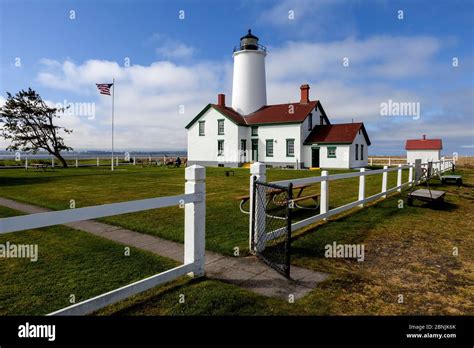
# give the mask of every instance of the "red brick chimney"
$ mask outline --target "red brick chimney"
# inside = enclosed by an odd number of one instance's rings
[[[225,94],[218,94],[218,105],[224,107],[225,107]]]
[[[305,104],[309,103],[309,90],[310,88],[308,84],[305,84],[300,86],[301,96],[300,102],[301,104]]]

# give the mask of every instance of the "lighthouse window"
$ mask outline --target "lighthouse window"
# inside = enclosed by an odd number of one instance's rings
[[[205,134],[205,121],[199,121],[199,136],[204,136]]]
[[[218,140],[218,156],[223,156],[224,154],[224,140]]]
[[[254,136],[258,136],[258,127],[256,126],[252,126],[251,129],[251,135]]]
[[[224,120],[222,119],[223,120],[218,120],[218,135],[224,135]]]
[[[287,139],[286,142],[286,153],[287,157],[293,157],[294,155],[294,139]]]
[[[361,151],[360,155],[360,159],[363,160],[364,158],[364,146],[365,145],[361,144],[360,149],[361,150],[360,153]]]
[[[313,126],[312,112],[311,114],[310,112],[308,119],[308,130],[312,130]]]
[[[266,140],[266,156],[269,157],[273,157],[273,139],[270,139]]]
[[[355,144],[355,160],[358,160],[358,155],[359,145],[357,144]]]

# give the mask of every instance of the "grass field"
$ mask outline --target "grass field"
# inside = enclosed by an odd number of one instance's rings
[[[84,168],[58,169],[54,172],[40,172],[20,170],[5,170],[0,173],[1,196],[39,205],[56,210],[68,209],[71,199],[75,200],[76,207],[81,207],[146,198],[180,194],[184,192],[184,168],[148,168],[134,167],[118,168],[112,175],[108,168]],[[207,222],[207,249],[233,256],[235,246],[239,248],[244,256],[248,251],[248,217],[239,211],[239,203],[234,197],[248,193],[249,169],[235,169],[235,176],[226,177],[222,168],[207,168]],[[111,217],[100,220],[144,233],[154,235],[178,242],[183,242],[183,210],[179,206]],[[330,182],[330,206],[335,207],[357,199],[358,191],[358,177],[341,181]],[[268,180],[272,181],[320,175],[319,171],[275,170],[268,170]],[[381,191],[381,175],[367,176],[366,183],[367,196]],[[391,172],[388,177],[389,187],[396,185],[396,172]],[[319,192],[319,185],[315,185],[304,193]],[[406,181],[408,173],[406,169],[403,174]],[[333,170],[329,173],[337,173],[342,171]]]
[[[27,259],[0,259],[0,315],[43,315],[70,305],[70,296],[74,294],[76,303],[149,276],[177,266],[176,262],[150,254],[140,250],[132,248],[129,256],[125,255],[124,246],[90,234],[63,226],[54,227],[32,230],[0,235],[0,244],[38,244],[38,259],[35,263]],[[19,215],[16,211],[0,206],[0,218]]]
[[[265,298],[234,286],[205,278],[197,280],[184,279],[151,290],[146,293],[105,309],[98,314],[155,314],[159,315],[218,314],[474,314],[474,305],[472,301],[474,277],[474,218],[474,170],[461,168],[465,187],[433,185],[435,189],[442,189],[448,191],[446,209],[435,209],[419,206],[398,208],[400,195],[395,195],[382,202],[304,231],[292,244],[292,263],[330,274],[330,278],[307,296],[293,304],[281,300]],[[184,171],[180,169],[136,168],[121,168],[113,174],[102,168],[83,168],[44,173],[9,170],[0,172],[1,196],[7,197],[55,209],[68,209],[70,199],[76,199],[76,207],[183,193]],[[42,230],[50,230],[68,246],[71,236],[77,237],[73,245],[86,245],[77,249],[68,250],[75,256],[66,257],[68,249],[64,246],[54,252],[57,262],[51,262],[47,273],[24,264],[19,264],[17,268],[4,270],[0,278],[2,283],[13,274],[18,274],[8,289],[3,287],[0,302],[1,309],[12,292],[18,295],[10,301],[19,302],[18,312],[27,309],[33,295],[38,293],[41,298],[58,287],[62,290],[61,301],[69,295],[69,287],[63,289],[54,281],[59,268],[59,276],[66,279],[83,268],[78,263],[60,269],[69,260],[84,259],[84,276],[96,272],[89,265],[98,263],[85,258],[85,246],[92,244],[107,255],[114,254],[115,244],[80,232],[74,233],[62,232],[68,228],[54,227]],[[239,212],[235,196],[247,193],[249,170],[237,169],[234,177],[225,177],[221,168],[207,168],[207,248],[231,255],[235,246],[247,250],[247,217]],[[183,212],[177,207],[121,216],[105,219],[110,223],[177,241],[183,241]],[[97,251],[101,256],[98,274],[103,273],[103,279],[111,277],[107,284],[113,288],[131,279],[119,276],[115,270],[126,268],[129,276],[140,279],[168,262],[144,253],[143,260],[137,260],[133,265],[118,263],[116,258],[106,257]],[[328,259],[324,257],[324,245],[333,243],[361,243],[365,245],[365,262],[360,262],[345,259]],[[356,199],[358,190],[357,179],[330,182],[330,206],[337,206]],[[269,181],[321,174],[314,171],[268,170]],[[81,280],[77,283],[88,290],[81,293],[84,297],[103,292],[94,281]],[[367,176],[367,196],[379,192],[381,184],[381,176]],[[27,290],[29,282],[21,276],[26,271],[33,278],[37,272],[46,285]],[[395,185],[396,173],[389,173],[389,187]],[[41,242],[45,237],[37,232],[19,232],[33,234]],[[179,294],[185,294],[187,300],[183,305],[178,302]],[[51,303],[44,299],[38,302],[39,309]],[[142,273],[135,271],[141,261],[149,266],[140,269]],[[399,294],[404,295],[404,303],[397,302]],[[453,247],[458,248],[458,256],[453,255]],[[13,212],[2,210],[5,217]],[[61,243],[53,240],[49,244]]]

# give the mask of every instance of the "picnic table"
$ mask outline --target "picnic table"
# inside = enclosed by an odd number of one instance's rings
[[[293,196],[292,201],[297,208],[304,209],[309,209],[306,207],[300,206],[298,203],[305,200],[311,199],[315,201],[318,208],[319,204],[318,202],[320,194],[311,194],[306,196],[302,196],[303,191],[312,185],[306,184],[304,185],[297,185],[293,186],[293,190],[298,191]],[[241,196],[238,196],[234,198],[241,201],[239,207],[241,211],[246,214],[249,214],[249,211],[245,211],[243,208],[244,204],[249,201],[251,195],[245,195]],[[284,190],[280,189],[274,188],[266,190],[266,195],[269,196],[269,200],[273,200],[277,194],[279,194]]]
[[[234,175],[235,177],[235,172],[232,170],[228,170],[224,171],[225,175],[225,176],[229,177],[227,176],[230,176],[231,173],[233,177]]]
[[[453,181],[459,186],[463,185],[462,184],[462,176],[460,175],[442,175],[441,178],[441,183],[448,183],[449,181]]]
[[[408,205],[412,205],[414,199],[419,199],[417,200],[428,202],[443,203],[444,201],[444,197],[446,193],[445,191],[432,190],[424,189],[419,189],[415,191],[408,194],[407,201]]]

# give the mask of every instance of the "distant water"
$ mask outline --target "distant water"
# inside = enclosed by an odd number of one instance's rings
[[[129,151],[130,157],[136,156],[137,157],[146,157],[150,156],[155,157],[161,157],[165,156],[170,157],[186,157],[188,152],[184,151]],[[62,154],[64,158],[68,159],[69,158],[97,158],[95,157],[104,158],[111,158],[111,152],[103,151],[83,151],[81,152],[65,152]],[[42,159],[46,159],[51,158],[51,155],[43,152],[40,152],[34,155],[22,152],[20,152],[22,157],[28,156],[28,158]],[[15,152],[0,151],[0,159],[11,158],[15,156]],[[114,152],[114,157],[118,156],[119,158],[124,157],[126,152],[122,151]]]

